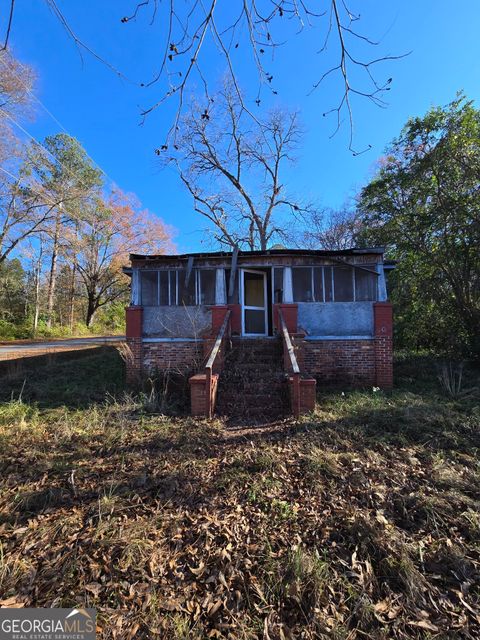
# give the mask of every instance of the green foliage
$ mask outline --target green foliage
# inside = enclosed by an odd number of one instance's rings
[[[33,147],[32,152],[35,156],[35,166],[43,185],[51,192],[62,194],[67,191],[76,196],[84,195],[92,189],[99,188],[102,184],[101,171],[93,166],[92,162],[78,140],[64,133],[59,133],[45,138],[44,144],[52,156],[46,156],[44,153],[39,153],[37,148]],[[78,200],[70,198],[65,204],[65,208],[69,210],[79,204]],[[56,161],[51,161],[51,157],[55,157]]]
[[[0,322],[5,321],[12,321],[22,317],[24,313],[24,304],[26,280],[26,275],[19,259],[7,260],[0,263]]]
[[[392,298],[396,307],[399,344],[403,346],[435,347],[442,350],[480,354],[479,334],[480,318],[480,221],[480,111],[460,93],[455,100],[445,107],[432,108],[423,118],[414,118],[408,121],[399,138],[393,141],[380,163],[377,175],[361,192],[359,206],[364,218],[366,241],[387,246],[390,256],[398,260],[397,270],[392,279]]]

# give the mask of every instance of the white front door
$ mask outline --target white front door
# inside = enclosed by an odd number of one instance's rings
[[[247,336],[263,336],[267,335],[268,322],[267,303],[267,277],[266,272],[246,269],[242,269],[240,272],[242,315],[242,335]]]

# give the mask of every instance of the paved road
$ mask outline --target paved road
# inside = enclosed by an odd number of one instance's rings
[[[87,347],[90,346],[121,342],[125,340],[125,336],[110,336],[106,337],[92,337],[43,341],[0,343],[0,353],[16,353],[24,351],[38,351],[40,352],[53,349],[60,349],[65,350],[69,347],[78,348],[83,346]]]

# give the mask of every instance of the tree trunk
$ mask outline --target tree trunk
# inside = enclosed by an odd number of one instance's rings
[[[71,330],[73,330],[74,323],[75,319],[75,282],[76,278],[77,266],[75,258],[74,257],[72,265],[72,275],[70,292],[69,307],[69,325]],[[78,222],[76,222],[75,227],[75,240],[78,240]]]
[[[55,295],[56,277],[58,257],[58,251],[60,228],[60,211],[58,211],[55,220],[55,225],[53,243],[48,289],[47,304],[47,327],[51,328],[52,324],[54,307]]]
[[[70,292],[69,309],[69,325],[71,330],[73,330],[75,317],[75,290],[76,268],[76,263],[73,263],[72,268],[72,275]]]
[[[91,326],[97,307],[95,299],[93,295],[89,293],[88,294],[88,299],[86,317],[86,326],[89,327]]]
[[[41,264],[43,252],[43,243],[41,239],[40,241],[39,254],[35,271],[35,293],[34,306],[33,329],[33,335],[35,336],[37,332],[38,328],[39,315],[40,307],[40,292],[41,270]]]

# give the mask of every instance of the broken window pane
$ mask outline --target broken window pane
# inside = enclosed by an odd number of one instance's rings
[[[169,271],[164,270],[159,272],[160,284],[160,300],[159,304],[162,306],[169,305]]]
[[[273,268],[273,274],[274,302],[279,303],[283,302],[283,273],[284,271],[282,267],[278,268]]]
[[[332,274],[332,267],[324,267],[324,302],[333,302]]]
[[[181,305],[192,306],[196,305],[196,271],[197,270],[193,269],[190,274],[189,280],[187,284],[185,282],[186,270],[181,270],[178,275],[179,299],[179,304]]]
[[[312,267],[297,267],[292,269],[292,275],[293,297],[294,302],[310,302],[313,300],[312,283]]]
[[[143,271],[140,273],[141,289],[141,302],[142,306],[154,306],[158,305],[158,271]]]
[[[376,273],[371,273],[362,269],[357,268],[355,271],[355,299],[358,301],[375,301],[377,297],[377,277]],[[368,266],[369,269],[374,270],[374,266]]]
[[[200,289],[199,304],[204,305],[211,305],[215,304],[216,273],[216,269],[203,269],[199,271]]]
[[[353,301],[353,268],[349,266],[336,266],[334,269],[334,296],[335,302],[340,302]]]
[[[317,302],[324,302],[323,293],[323,267],[313,267],[314,287],[314,300]]]

